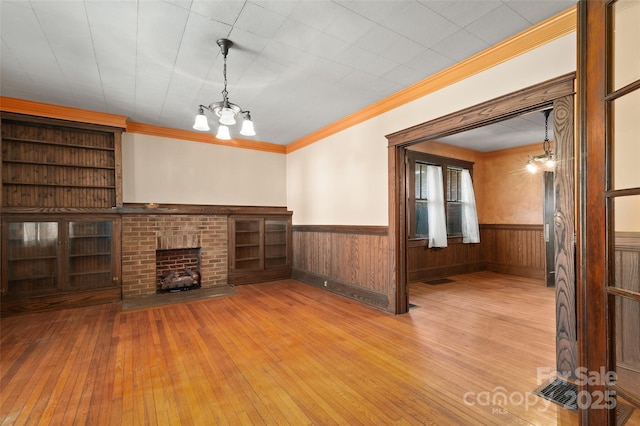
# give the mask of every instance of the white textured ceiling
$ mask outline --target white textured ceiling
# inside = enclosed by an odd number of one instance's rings
[[[228,92],[231,101],[250,111],[258,134],[251,139],[286,145],[456,63],[576,4],[575,0],[436,1],[432,0],[354,1],[308,1],[114,0],[30,1],[0,0],[1,62],[0,95],[127,116],[132,121],[190,131],[198,105],[222,100],[222,57],[215,40],[228,37],[234,44],[228,55]],[[239,136],[233,128],[231,136]]]

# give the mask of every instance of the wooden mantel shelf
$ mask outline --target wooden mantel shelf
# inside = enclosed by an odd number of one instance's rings
[[[127,203],[120,207],[114,207],[109,209],[97,208],[22,208],[14,207],[10,208],[6,207],[2,209],[2,215],[26,215],[59,214],[101,214],[138,214],[169,215],[173,214],[178,215],[229,215],[233,214],[252,215],[291,215],[292,211],[288,211],[286,207],[260,206],[242,206],[208,205],[172,204],[159,204],[158,207],[151,208],[142,203]]]
[[[157,207],[149,207],[145,204],[139,203],[125,203],[123,207],[116,209],[120,214],[184,214],[213,215],[249,214],[264,215],[276,214],[280,215],[285,214],[293,214],[284,207],[260,206],[238,206],[216,205],[167,204],[158,204]]]

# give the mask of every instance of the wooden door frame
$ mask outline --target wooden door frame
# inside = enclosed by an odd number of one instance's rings
[[[574,110],[574,89],[575,73],[569,73],[547,81],[415,126],[386,136],[388,140],[389,223],[390,273],[391,286],[389,291],[390,309],[395,314],[408,313],[407,253],[406,182],[405,164],[408,146],[431,140],[436,140],[443,137],[495,123],[532,111],[553,105],[554,109],[561,110],[564,122],[557,123],[554,119],[555,140],[561,138],[565,146],[563,153],[566,161],[563,170],[568,181],[573,182],[572,154],[574,146],[573,122]],[[575,330],[575,299],[575,281],[572,274],[560,286],[556,284],[556,291],[565,292],[569,305],[563,307],[562,321],[567,323],[558,325],[558,331],[562,328]],[[575,367],[576,351],[576,341],[569,345],[563,345],[557,349],[558,366]],[[565,232],[563,246],[567,249],[571,246],[571,252],[562,254],[562,262],[573,261],[573,233]],[[559,224],[565,231],[574,228],[573,217],[573,207],[571,213],[560,219],[571,222]],[[570,193],[565,195],[572,198],[565,200],[572,207],[575,200],[572,187]],[[574,270],[574,264],[562,266],[568,273]],[[576,339],[575,334],[561,338]]]

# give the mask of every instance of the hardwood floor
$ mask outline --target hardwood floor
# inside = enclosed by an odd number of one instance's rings
[[[119,303],[3,318],[1,322],[0,424],[177,425],[247,424],[302,425],[357,425],[418,424],[422,425],[527,424],[577,424],[577,415],[530,394],[539,385],[537,368],[554,371],[554,293],[537,280],[484,272],[453,277],[454,283],[438,285],[411,284],[409,301],[417,306],[406,315],[394,316],[293,280],[238,286],[236,295],[130,312],[121,312]],[[507,405],[493,405],[491,401],[502,393],[507,399]]]

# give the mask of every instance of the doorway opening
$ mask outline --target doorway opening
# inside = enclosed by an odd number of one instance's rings
[[[537,85],[395,133],[387,136],[389,148],[389,191],[390,203],[389,243],[393,256],[391,260],[392,270],[396,270],[395,314],[407,313],[409,307],[408,292],[408,256],[409,237],[407,191],[407,161],[409,148],[418,144],[439,139],[459,133],[502,121],[527,113],[552,107],[554,111],[554,124],[557,161],[554,188],[556,194],[560,195],[556,200],[554,210],[555,257],[556,317],[556,347],[557,371],[573,373],[577,365],[577,342],[575,317],[575,275],[573,229],[574,225],[573,208],[573,160],[574,72]]]

